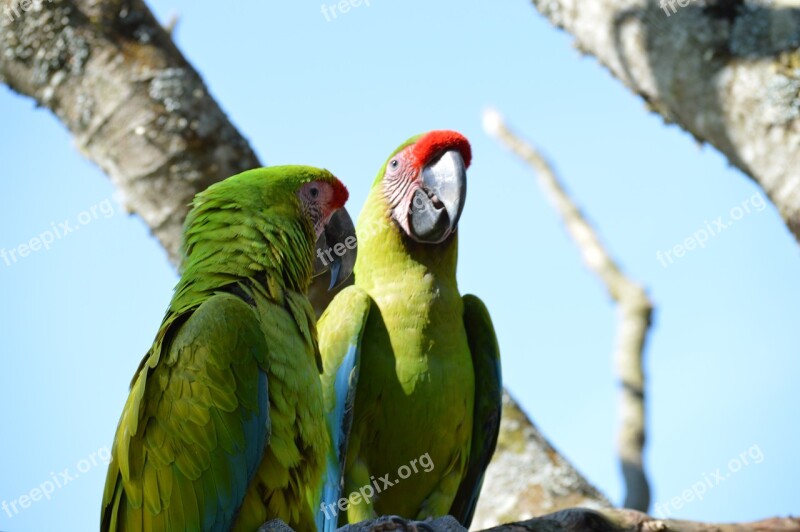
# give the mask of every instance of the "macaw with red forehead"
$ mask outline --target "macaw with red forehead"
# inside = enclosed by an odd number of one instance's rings
[[[351,429],[333,437],[343,466],[342,506],[319,509],[332,517],[347,506],[347,515],[338,519],[352,523],[384,514],[422,520],[431,516],[452,515],[467,527],[472,519],[485,471],[495,447],[499,428],[502,391],[498,345],[487,309],[477,296],[459,294],[456,279],[457,251],[457,227],[466,198],[466,171],[471,161],[471,149],[466,137],[452,131],[434,131],[411,138],[394,151],[380,170],[357,223],[358,252],[354,270],[356,283],[338,294],[320,319],[318,331],[324,367],[323,388],[327,413],[333,421],[350,414]]]

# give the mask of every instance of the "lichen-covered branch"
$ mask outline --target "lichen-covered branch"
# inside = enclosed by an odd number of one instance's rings
[[[24,12],[16,0],[0,0],[0,80],[17,92],[34,98],[40,105],[50,109],[73,134],[77,147],[103,170],[121,192],[128,208],[143,218],[176,264],[178,258],[182,225],[193,195],[215,182],[260,164],[246,140],[236,131],[208,91],[206,86],[141,0],[53,0],[21,3],[30,7]]]
[[[642,357],[647,333],[651,322],[652,306],[643,288],[625,276],[602,244],[596,232],[588,222],[562,185],[553,168],[535,148],[524,141],[510,130],[496,111],[488,110],[484,116],[484,126],[487,132],[497,138],[508,148],[533,168],[537,175],[539,184],[563,221],[569,233],[578,246],[587,267],[601,279],[612,297],[618,303],[619,321],[614,359],[621,388],[620,413],[620,427],[618,435],[618,451],[626,487],[624,507],[644,511],[648,509],[650,502],[650,489],[643,465],[642,453],[645,439],[645,407],[644,403],[645,383],[642,367]]]
[[[726,155],[731,163],[753,178],[770,197],[796,239],[800,240],[800,129],[800,13],[796,0],[708,0],[687,3],[674,1],[640,0],[532,0],[535,7],[555,25],[572,34],[577,49],[594,56],[631,90],[644,98],[651,109],[661,114],[667,122],[675,122],[701,142],[708,142]]]

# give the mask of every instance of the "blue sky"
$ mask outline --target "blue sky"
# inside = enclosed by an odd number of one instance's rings
[[[599,281],[582,266],[578,253],[538,189],[530,171],[481,130],[481,111],[495,105],[518,130],[541,146],[627,273],[646,285],[658,309],[647,352],[648,400],[647,468],[654,487],[653,500],[677,517],[715,521],[746,520],[800,512],[795,479],[800,470],[799,389],[800,291],[798,247],[770,203],[760,209],[760,190],[713,149],[703,148],[677,127],[666,125],[592,60],[574,51],[569,36],[549,26],[526,0],[499,3],[372,0],[327,21],[317,2],[240,2],[229,4],[158,0],[149,3],[161,20],[180,12],[176,41],[234,122],[267,164],[301,163],[327,167],[345,181],[351,192],[350,212],[357,213],[386,154],[410,135],[437,128],[457,129],[471,139],[474,156],[467,203],[460,227],[459,287],[483,298],[492,314],[502,350],[505,382],[558,449],[617,504],[623,492],[614,451],[617,399],[611,358],[616,310]],[[125,215],[106,176],[77,152],[67,132],[50,113],[4,88],[0,90],[0,158],[6,193],[0,195],[0,249],[10,250],[67,221],[72,231],[15,261],[0,258],[0,402],[3,406],[0,445],[0,503],[17,501],[17,512],[0,510],[0,531],[17,532],[49,529],[90,530],[97,526],[107,452],[136,366],[152,340],[177,279],[163,252],[139,218]],[[657,257],[718,219],[742,218],[664,267]],[[702,482],[714,486],[675,509],[665,504]],[[61,484],[22,508],[19,498]]]

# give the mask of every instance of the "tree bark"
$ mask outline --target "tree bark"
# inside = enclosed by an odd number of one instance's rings
[[[800,11],[795,0],[693,0],[683,7],[675,0],[667,0],[663,5],[656,0],[532,0],[535,7],[556,26],[570,32],[579,51],[593,55],[621,81],[667,121],[677,123],[701,142],[708,142],[726,155],[729,161],[757,182],[777,207],[789,229],[800,242],[800,71]]]
[[[43,0],[28,11],[22,11],[16,0],[0,0],[0,43],[0,80],[17,92],[33,97],[39,105],[50,109],[71,132],[80,151],[105,171],[121,193],[128,210],[141,216],[164,247],[174,265],[179,261],[182,224],[193,196],[215,182],[260,164],[248,143],[231,124],[193,68],[175,46],[170,37],[140,0]]]

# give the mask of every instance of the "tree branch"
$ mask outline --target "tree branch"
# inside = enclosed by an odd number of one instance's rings
[[[750,523],[734,524],[712,524],[669,519],[663,520],[654,518],[633,510],[616,509],[594,510],[583,508],[573,508],[525,521],[505,524],[481,532],[768,532],[800,532],[800,518],[772,518]],[[337,532],[379,532],[394,531],[417,532],[467,532],[450,516],[422,522],[405,520],[397,517],[384,517],[339,528]],[[284,528],[263,528],[260,532],[285,532]]]
[[[614,359],[618,378],[621,384],[620,409],[621,422],[618,437],[618,451],[626,487],[624,507],[644,511],[648,509],[650,502],[650,489],[643,465],[642,453],[645,440],[645,382],[642,367],[642,356],[653,309],[644,289],[624,275],[619,267],[606,250],[595,231],[565,190],[553,168],[537,150],[508,129],[499,113],[490,109],[484,115],[484,127],[487,133],[497,138],[509,149],[532,167],[545,194],[563,220],[567,230],[579,248],[586,266],[602,280],[610,294],[619,307],[619,322]]]
[[[674,0],[666,1],[663,8],[657,0],[532,0],[535,7],[555,25],[574,35],[577,49],[594,56],[620,80],[668,122],[675,122],[701,142],[708,142],[726,155],[730,162],[755,180],[764,190],[778,209],[790,231],[800,240],[800,124],[800,50],[800,9],[792,8],[794,0],[749,1],[739,0],[707,0],[682,7]]]
[[[25,12],[18,8],[19,15],[12,19],[0,14],[0,80],[17,92],[33,97],[39,105],[49,108],[71,132],[79,149],[103,170],[122,193],[129,210],[141,216],[164,247],[174,265],[178,260],[183,220],[194,195],[215,182],[260,164],[247,142],[234,128],[208,91],[201,78],[175,46],[170,37],[141,0],[48,0]],[[0,0],[0,8],[17,6],[16,0]]]

